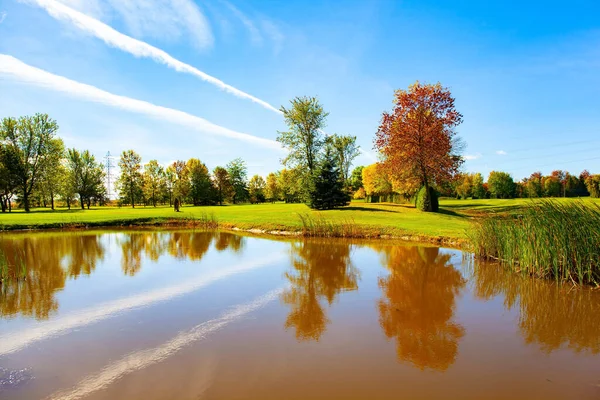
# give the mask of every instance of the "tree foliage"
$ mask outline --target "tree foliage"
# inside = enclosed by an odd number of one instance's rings
[[[122,197],[124,197],[131,204],[132,208],[135,208],[136,199],[140,196],[142,189],[142,173],[141,158],[137,153],[132,150],[127,150],[122,152],[119,163],[120,170],[121,172],[117,182],[117,185]]]
[[[18,121],[13,118],[3,118],[0,130],[0,138],[5,146],[9,147],[9,151],[13,155],[16,163],[14,170],[16,174],[20,198],[26,212],[30,212],[30,196],[36,185],[64,147],[62,140],[55,137],[59,125],[46,114],[36,114],[32,116],[21,117]]]
[[[218,166],[213,171],[213,178],[217,196],[217,200],[220,205],[222,205],[224,201],[230,199],[234,195],[234,190],[230,175],[226,169],[222,167]]]
[[[105,193],[104,180],[104,170],[101,163],[96,162],[95,157],[87,150],[81,152],[73,148],[67,150],[67,165],[68,181],[64,183],[69,187],[63,188],[63,193],[67,194],[71,191],[79,195],[81,208],[84,209],[86,204],[89,208],[93,198],[99,198],[103,197]]]
[[[248,184],[249,198],[251,203],[255,204],[256,203],[263,203],[265,200],[265,193],[266,183],[263,177],[259,175],[254,175],[250,180]]]
[[[335,134],[327,137],[326,141],[329,146],[331,146],[344,183],[349,184],[350,172],[350,167],[355,158],[360,154],[360,146],[356,145],[357,136],[341,135]]]
[[[462,115],[455,109],[454,100],[449,90],[438,84],[422,84],[417,82],[405,90],[399,90],[395,92],[394,106],[391,113],[384,112],[375,140],[375,146],[384,158],[383,164],[393,178],[398,181],[417,179],[420,185],[427,187],[449,181],[457,173],[463,159],[456,154],[460,148],[455,129],[462,121]]]
[[[343,178],[332,151],[328,148],[324,155],[323,160],[315,174],[312,186],[310,190],[310,197],[309,206],[314,209],[324,210],[345,206],[350,202],[350,195],[345,189]]]
[[[247,176],[247,168],[245,162],[240,158],[236,158],[227,164],[226,167],[228,173],[230,177],[233,188],[233,204],[238,203],[246,201],[248,199]]]
[[[515,195],[516,186],[511,175],[505,172],[496,171],[492,171],[488,178],[488,186],[490,194],[494,198],[504,199],[513,198]]]
[[[278,132],[277,141],[281,143],[288,151],[288,155],[283,160],[284,167],[293,168],[298,168],[311,174],[315,171],[317,165],[319,152],[324,143],[322,131],[326,124],[326,119],[328,115],[315,97],[297,97],[292,99],[290,108],[281,107],[285,122],[288,126],[289,130],[284,132]]]

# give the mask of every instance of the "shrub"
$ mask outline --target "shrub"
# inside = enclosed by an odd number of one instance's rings
[[[437,212],[439,209],[439,202],[437,193],[434,188],[430,187],[423,186],[418,192],[416,196],[416,208],[422,211],[426,211]]]

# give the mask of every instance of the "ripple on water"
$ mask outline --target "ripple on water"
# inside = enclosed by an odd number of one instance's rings
[[[15,370],[16,369],[11,370],[4,368],[0,367],[0,392],[10,389],[14,389],[20,387],[24,385],[28,382],[33,379],[33,376],[30,368],[21,369]]]

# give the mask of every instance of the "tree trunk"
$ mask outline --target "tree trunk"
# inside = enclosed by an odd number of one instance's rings
[[[80,194],[80,201],[81,209],[84,210],[85,210],[85,204],[84,200],[83,195]]]
[[[134,194],[132,189],[130,192],[131,202],[132,208],[135,208],[134,198]]]
[[[51,204],[51,208],[54,212],[55,209],[54,198],[54,194],[52,191],[50,194]]]
[[[89,211],[91,204],[91,199],[89,196],[87,199],[87,208]]]
[[[67,205],[69,211],[71,208],[71,201],[68,197],[66,201]]]
[[[27,192],[27,190],[24,190],[23,193],[23,201],[25,212],[30,212],[29,199],[29,195]]]

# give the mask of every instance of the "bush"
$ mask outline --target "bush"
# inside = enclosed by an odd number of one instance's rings
[[[416,208],[422,211],[426,211],[437,212],[439,209],[439,201],[438,196],[434,188],[428,187],[423,186],[418,192],[416,196],[416,203],[415,201]]]

